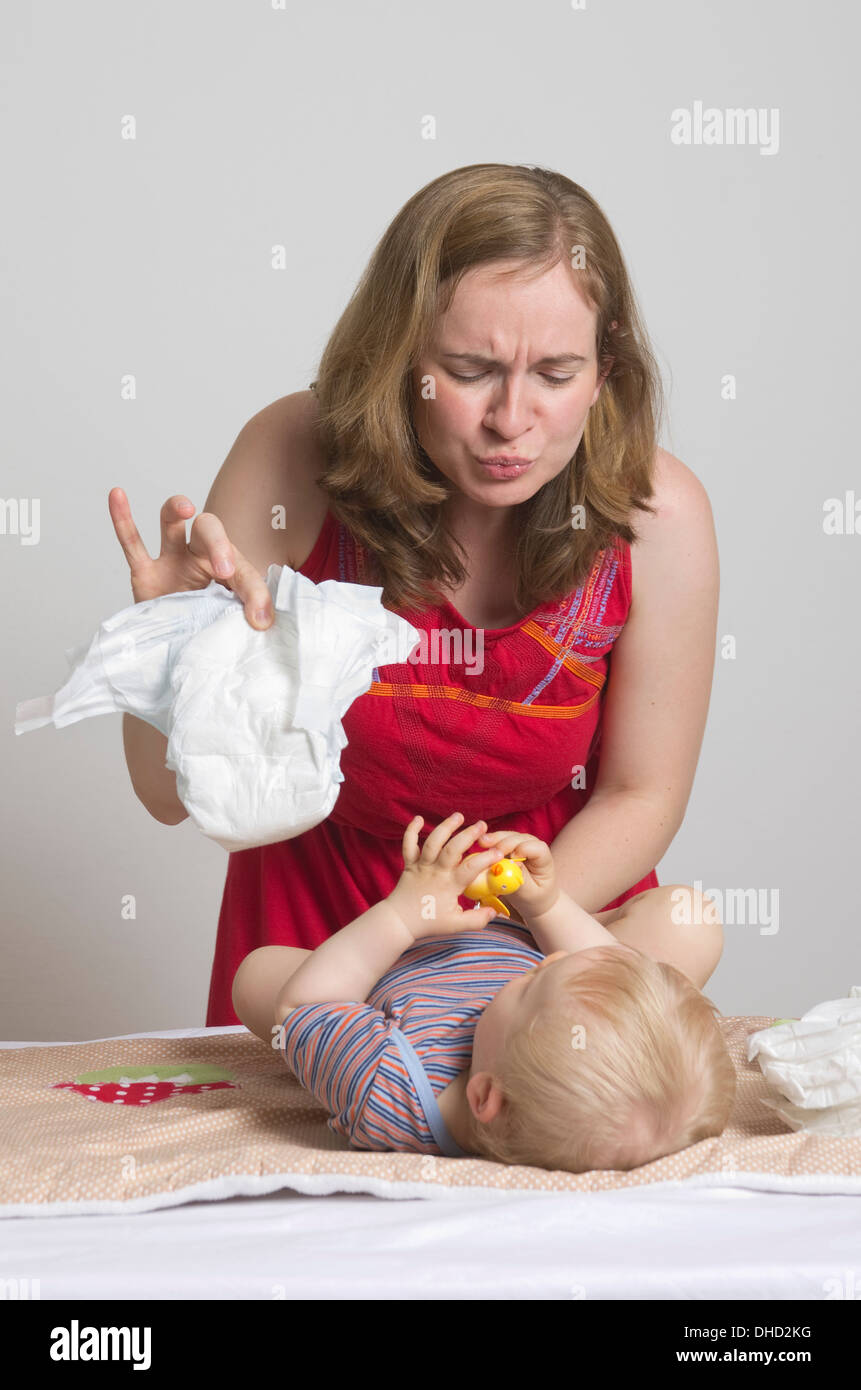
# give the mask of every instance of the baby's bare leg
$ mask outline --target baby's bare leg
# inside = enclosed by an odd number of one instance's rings
[[[245,1026],[262,1040],[271,1045],[277,997],[290,977],[311,953],[308,949],[271,945],[256,949],[243,959],[235,975],[232,988],[232,1001],[235,1012]]]

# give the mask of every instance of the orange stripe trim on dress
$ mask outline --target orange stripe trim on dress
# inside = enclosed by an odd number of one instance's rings
[[[552,656],[570,671],[597,687],[598,692],[603,686],[607,677],[594,671],[585,663],[580,662],[569,651],[585,624],[585,616],[590,610],[595,589],[607,562],[607,552],[603,550],[597,555],[586,581],[577,612],[572,621],[563,644],[556,641],[531,617],[522,626],[521,631],[544,647]]]
[[[561,659],[566,668],[595,686],[600,690],[604,685],[606,677],[575,657],[546,633],[537,623],[530,619],[522,626],[521,631],[536,641],[555,657]]]
[[[436,686],[408,683],[373,682],[366,694],[391,698],[444,698],[482,708],[546,719],[568,719],[580,717],[591,709],[600,696],[600,688],[586,701],[578,705],[546,705],[528,704],[466,691],[458,687],[440,685]]]

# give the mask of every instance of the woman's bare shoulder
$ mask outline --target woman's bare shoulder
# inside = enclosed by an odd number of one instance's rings
[[[654,476],[655,496],[650,503],[658,509],[659,518],[682,515],[694,505],[708,501],[706,489],[693,470],[675,456],[659,447],[656,451]]]
[[[311,390],[291,393],[274,401],[253,415],[240,431],[211,488],[203,509],[219,516],[231,541],[264,576],[269,564],[286,564],[299,569],[310,554],[326,515],[327,497],[316,485],[326,463],[316,433],[317,403]]]
[[[599,784],[602,790],[634,790],[663,807],[665,822],[679,828],[687,805],[703,735],[713,677],[719,597],[719,562],[714,524],[707,492],[692,470],[662,449],[656,459],[652,515],[636,511],[633,523],[639,538],[631,547],[632,593],[630,609],[612,652],[611,673],[605,699]]]
[[[705,487],[694,471],[679,459],[664,449],[657,448],[653,478],[654,494],[649,500],[649,504],[654,510],[654,514],[636,511],[634,524],[639,537],[632,547],[632,563],[635,564],[638,552],[645,562],[647,557],[677,546],[684,535],[694,539],[712,526],[711,506]]]
[[[637,511],[634,523],[639,539],[631,546],[632,592],[635,601],[651,596],[659,605],[666,589],[680,582],[695,583],[706,588],[718,583],[718,556],[713,514],[706,489],[693,470],[669,452],[659,448],[655,453],[654,494],[650,501],[654,515]]]

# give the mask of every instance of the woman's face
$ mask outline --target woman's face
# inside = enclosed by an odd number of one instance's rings
[[[436,466],[469,500],[489,508],[509,507],[527,500],[569,463],[582,437],[588,413],[600,390],[595,338],[596,318],[573,281],[574,272],[563,261],[537,279],[499,278],[499,270],[508,262],[478,267],[463,276],[448,311],[438,321],[432,341],[413,374],[415,426],[421,445]],[[531,461],[526,470],[493,470],[478,461],[501,455]],[[422,390],[428,377],[433,378],[434,399],[423,399]]]

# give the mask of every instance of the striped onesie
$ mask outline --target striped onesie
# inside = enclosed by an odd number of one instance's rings
[[[352,1147],[365,1150],[408,1151],[458,1157],[469,1157],[451,1137],[435,1099],[470,1064],[476,1023],[483,1009],[508,981],[544,960],[528,930],[507,918],[495,917],[485,928],[418,940],[379,980],[364,1002],[317,1003],[297,1006],[286,1016],[279,1033],[280,1050],[293,1074],[330,1112],[328,1128],[348,1139]]]

